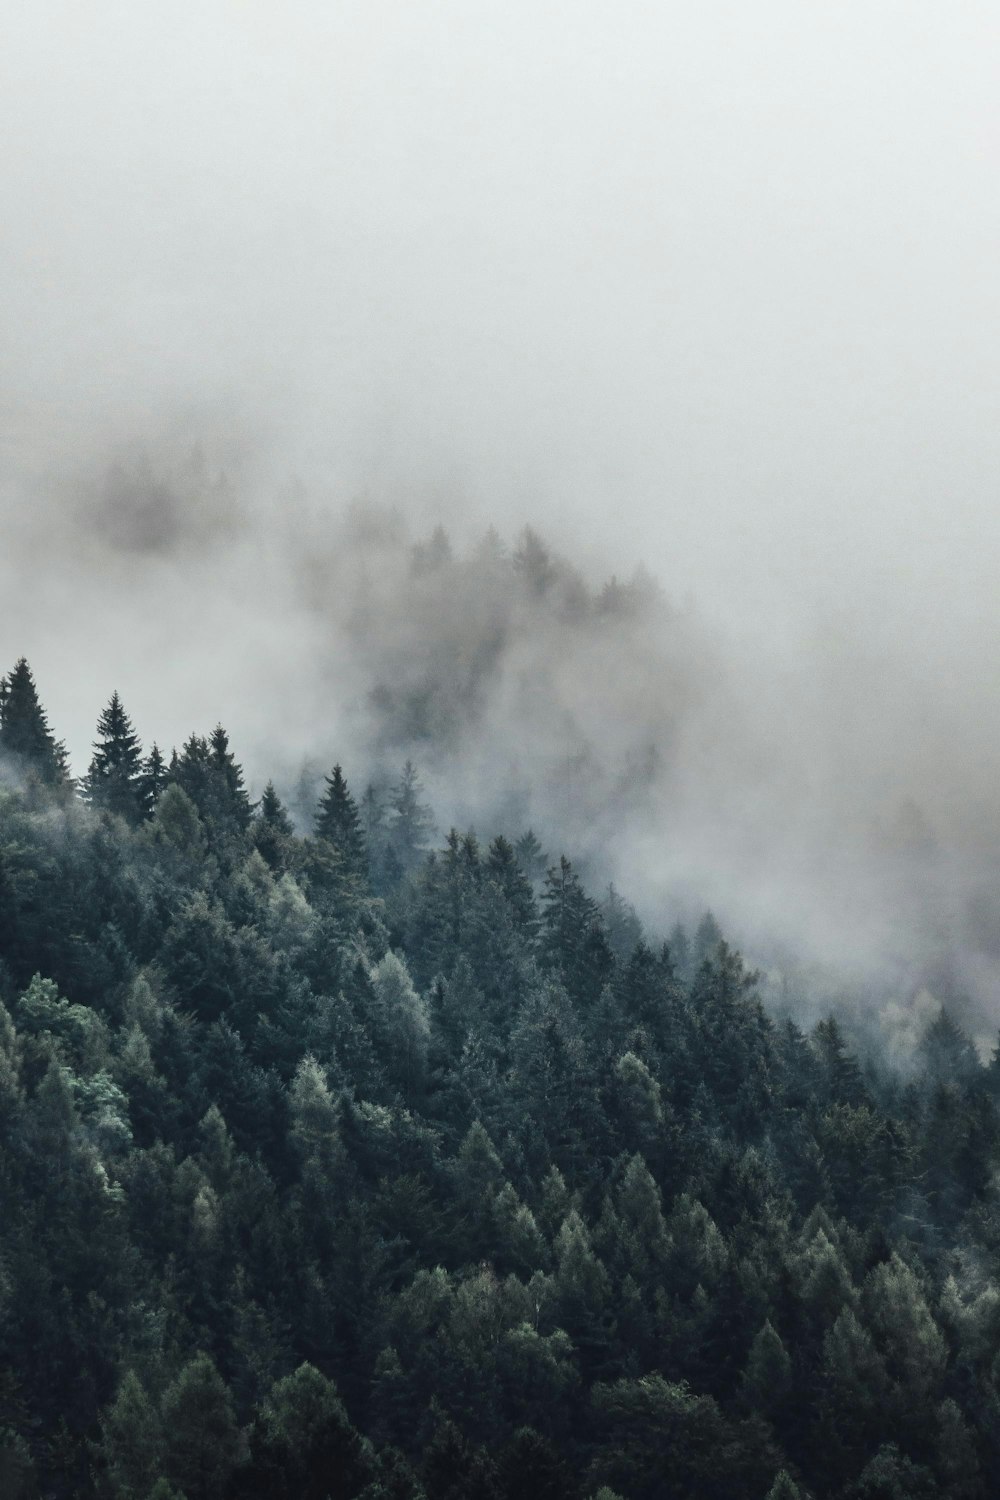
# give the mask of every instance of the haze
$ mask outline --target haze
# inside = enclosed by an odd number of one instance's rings
[[[97,710],[117,686],[145,738],[170,744],[222,717],[257,780],[279,759],[366,753],[385,738],[355,711],[368,686],[343,609],[304,587],[304,560],[325,556],[347,593],[374,563],[346,514],[351,503],[395,507],[411,540],[443,521],[463,548],[494,523],[510,541],[530,522],[592,580],[644,564],[681,609],[682,632],[626,644],[595,682],[572,651],[553,665],[554,691],[577,738],[586,695],[605,705],[616,753],[668,721],[655,684],[691,682],[683,755],[629,850],[608,857],[655,905],[705,892],[751,929],[764,923],[826,956],[852,949],[894,965],[924,929],[927,901],[902,909],[871,841],[915,805],[944,852],[930,905],[956,914],[962,985],[991,1024],[1000,999],[992,874],[997,849],[1000,407],[997,168],[1000,29],[986,4],[522,4],[110,4],[7,4],[0,50],[0,383],[0,670],[27,654],[55,726],[83,767]],[[408,622],[389,596],[364,662],[385,676]],[[559,757],[550,726],[523,753],[546,776]],[[455,638],[444,607],[423,615],[425,633]],[[464,782],[455,805],[474,813],[477,793]]]

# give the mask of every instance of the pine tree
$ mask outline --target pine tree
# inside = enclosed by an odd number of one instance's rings
[[[549,870],[541,900],[543,908],[539,956],[542,967],[559,975],[574,1002],[594,1003],[613,970],[613,958],[607,943],[597,905],[585,892],[569,860],[563,855],[558,864]]]
[[[161,794],[168,782],[168,771],[166,763],[158,745],[154,742],[149,753],[142,765],[141,786],[141,797],[144,813],[147,818],[152,816]]]
[[[326,785],[315,819],[315,835],[329,844],[339,857],[346,875],[360,877],[367,873],[367,853],[360,815],[356,804],[348,789],[341,767],[338,763],[325,779]]]
[[[633,906],[622,897],[613,884],[609,884],[606,895],[600,906],[600,911],[611,950],[620,961],[627,960],[642,939],[643,928]]]
[[[524,871],[512,846],[505,837],[499,836],[490,843],[486,864],[486,874],[501,890],[509,905],[516,925],[521,934],[532,939],[538,928],[538,915],[531,883]]]
[[[275,789],[272,781],[267,782],[261,797],[253,830],[254,843],[262,857],[270,868],[275,871],[286,870],[293,836],[293,828],[291,820]]]
[[[163,1395],[161,1413],[165,1443],[165,1466],[168,1476],[189,1500],[216,1500],[224,1493],[238,1456],[240,1437],[229,1392],[210,1357],[202,1352],[187,1364]]]
[[[106,1410],[101,1422],[102,1438],[98,1451],[115,1495],[127,1500],[145,1500],[161,1470],[163,1443],[159,1417],[137,1376],[130,1370],[125,1373],[114,1401]]]
[[[433,825],[433,817],[428,806],[421,801],[422,788],[415,766],[407,759],[400,780],[389,799],[394,818],[389,831],[390,847],[400,870],[404,875],[419,862],[426,848]]]
[[[209,765],[213,774],[214,788],[223,825],[241,832],[245,831],[251,821],[252,807],[245,786],[242,768],[236,761],[230,749],[228,735],[220,723],[210,735]]]
[[[526,878],[533,884],[541,880],[544,876],[548,867],[548,858],[533,830],[529,828],[516,842],[514,847],[518,863]]]
[[[63,780],[64,768],[57,745],[49,728],[46,715],[39,700],[34,679],[27,661],[23,656],[3,681],[3,692],[0,698],[0,753],[13,758],[24,769],[33,773],[43,785],[57,786]]]
[[[94,752],[84,784],[84,796],[94,809],[113,812],[134,825],[143,819],[145,812],[142,751],[141,744],[116,690],[99,718]]]

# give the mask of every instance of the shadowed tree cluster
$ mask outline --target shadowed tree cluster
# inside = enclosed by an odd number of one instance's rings
[[[1000,1468],[1000,1061],[985,1064],[946,1011],[928,1025],[906,1078],[862,1051],[843,1017],[830,1016],[808,1032],[766,1013],[755,977],[712,920],[654,941],[614,887],[596,900],[567,856],[548,861],[530,829],[514,841],[452,830],[439,840],[413,765],[356,800],[338,763],[326,779],[309,829],[298,831],[271,782],[255,804],[222,726],[166,757],[144,749],[117,693],[101,713],[90,768],[76,787],[22,660],[0,688],[0,1494],[22,1500],[735,1500],[988,1500]],[[552,588],[544,557],[527,541],[516,564],[533,594]],[[440,566],[439,546],[414,565]]]

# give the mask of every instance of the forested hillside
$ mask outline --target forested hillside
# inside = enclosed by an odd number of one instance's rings
[[[100,715],[92,764],[76,782],[22,660],[0,690],[0,1496],[118,1500],[714,1500],[972,1500],[993,1495],[1000,1462],[1000,1066],[984,1063],[946,1012],[929,1025],[906,1077],[858,1049],[834,1016],[807,1032],[761,1007],[754,977],[709,916],[693,931],[646,932],[617,891],[586,891],[567,851],[544,850],[529,828],[517,840],[438,829],[409,762],[389,785],[350,786],[334,764],[308,828],[296,830],[273,784],[254,803],[222,727],[170,754],[144,749],[117,694]]]

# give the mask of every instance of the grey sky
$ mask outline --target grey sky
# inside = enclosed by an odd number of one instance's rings
[[[997,533],[998,125],[1000,26],[989,4],[855,3],[825,7],[761,0],[748,4],[301,3],[51,4],[5,5],[0,72],[4,427],[14,449],[161,426],[165,407],[223,407],[287,446],[288,463],[332,460],[344,484],[401,482],[464,488],[488,511],[533,512],[537,499],[625,556],[638,549],[674,581],[760,599],[814,597],[829,570],[838,602],[870,604],[888,580],[908,614],[959,567],[975,595],[988,594]]]

